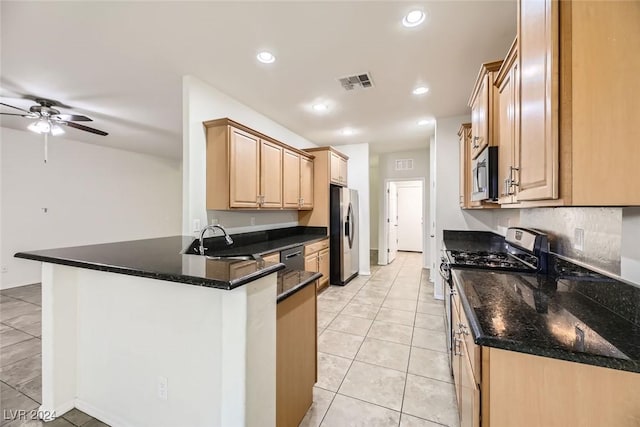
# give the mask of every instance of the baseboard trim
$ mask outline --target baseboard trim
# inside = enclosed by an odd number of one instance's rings
[[[113,415],[81,399],[75,399],[75,407],[80,410],[97,419],[111,426],[126,427],[135,427],[127,422],[119,417]]]

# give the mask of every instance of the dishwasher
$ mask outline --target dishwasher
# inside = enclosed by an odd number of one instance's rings
[[[280,258],[281,262],[285,265],[287,269],[304,271],[304,265],[303,246],[301,245],[280,252]]]

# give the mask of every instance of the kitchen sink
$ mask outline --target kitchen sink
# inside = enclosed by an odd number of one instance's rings
[[[231,249],[217,249],[207,248],[204,255],[207,259],[216,260],[227,260],[231,261],[236,260],[260,260],[261,258],[257,255],[242,253],[238,250]],[[181,252],[183,254],[201,256],[199,249],[199,240],[195,239],[188,247]]]

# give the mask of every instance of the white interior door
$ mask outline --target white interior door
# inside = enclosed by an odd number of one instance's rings
[[[388,215],[387,219],[388,229],[388,238],[387,263],[391,263],[395,258],[397,254],[398,246],[398,196],[396,183],[392,182],[388,182],[387,193],[388,207],[387,211]]]
[[[423,205],[422,200],[423,194],[421,182],[410,186],[405,186],[399,185],[397,189],[397,242],[398,240],[397,250],[404,251],[423,252]]]

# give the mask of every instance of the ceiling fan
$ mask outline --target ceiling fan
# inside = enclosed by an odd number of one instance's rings
[[[12,108],[20,111],[23,113],[0,113],[0,115],[19,116],[26,118],[38,120],[29,125],[27,129],[40,134],[50,134],[54,136],[65,133],[61,125],[103,136],[105,136],[109,133],[77,123],[75,122],[83,122],[92,121],[92,119],[84,115],[68,114],[63,114],[54,107],[64,107],[64,104],[54,100],[43,98],[35,98],[33,99],[38,105],[31,106],[28,110],[1,102],[0,105]]]

